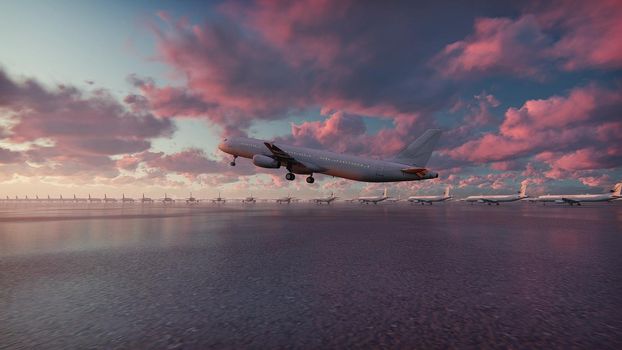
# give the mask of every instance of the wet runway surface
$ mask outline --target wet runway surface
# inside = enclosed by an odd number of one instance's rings
[[[363,206],[338,203],[329,207],[298,203],[289,205],[259,204],[254,205],[144,206],[0,205],[0,349],[162,348],[167,349],[240,348],[350,348],[357,347],[418,348],[549,348],[622,349],[622,203],[597,204],[575,207],[521,203],[494,206],[448,203],[426,206],[399,204]]]

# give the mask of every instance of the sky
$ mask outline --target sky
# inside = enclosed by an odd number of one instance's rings
[[[476,1],[468,3],[395,1],[391,2],[365,1],[90,1],[64,0],[49,2],[29,1],[5,1],[0,16],[0,196],[69,195],[162,195],[212,197],[220,193],[228,197],[293,195],[305,198],[334,192],[344,198],[379,193],[386,185],[391,195],[438,194],[449,184],[456,196],[516,192],[522,181],[528,181],[530,195],[562,192],[597,193],[609,190],[622,176],[622,2],[615,0],[575,1]],[[290,183],[284,179],[285,170],[255,168],[249,160],[239,160],[237,167],[228,167],[230,157],[216,149],[221,137],[240,135],[382,159],[393,156],[429,128],[442,128],[443,136],[427,167],[441,175],[430,181],[383,184],[360,183],[317,174],[312,186],[300,178]]]

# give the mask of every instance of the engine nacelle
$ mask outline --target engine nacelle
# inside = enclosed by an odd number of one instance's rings
[[[254,165],[265,168],[279,168],[280,166],[280,162],[270,157],[264,155],[256,154],[258,155],[254,155],[252,160]]]

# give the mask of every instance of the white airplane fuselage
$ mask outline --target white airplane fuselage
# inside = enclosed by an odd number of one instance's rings
[[[440,202],[448,200],[452,198],[453,197],[447,196],[412,196],[407,199],[410,202],[418,203],[419,202],[425,203]]]
[[[541,202],[603,202],[612,200],[618,198],[609,194],[584,194],[582,195],[543,195],[536,198],[535,200]]]
[[[290,167],[293,174],[308,174],[319,173],[364,182],[383,182],[412,181],[438,178],[438,173],[425,170],[413,173],[403,171],[414,167],[411,165],[338,153],[320,150],[281,144],[277,146],[296,160],[295,164],[288,165],[276,159],[264,141],[250,138],[232,137],[225,140],[219,145],[219,149],[232,155],[254,160],[255,165],[259,166],[257,159],[274,161],[268,168]]]
[[[482,203],[491,202],[495,203],[508,202],[512,202],[520,200],[527,197],[518,195],[482,195],[478,196],[470,196],[465,199],[465,201],[470,202],[484,202]]]

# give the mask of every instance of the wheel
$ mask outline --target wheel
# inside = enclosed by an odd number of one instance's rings
[[[231,167],[232,166],[236,166],[236,165],[235,161],[231,161],[233,162],[230,162]]]
[[[294,180],[295,179],[295,175],[292,173],[287,173],[286,175],[286,179],[290,181]]]
[[[306,178],[306,182],[310,184],[314,183],[314,178],[311,176],[310,176]]]

